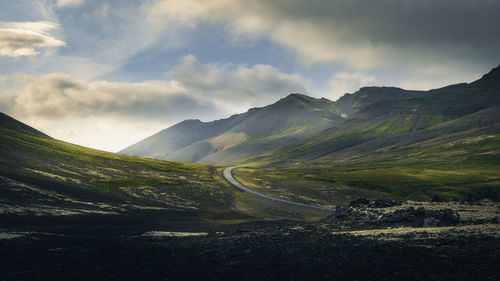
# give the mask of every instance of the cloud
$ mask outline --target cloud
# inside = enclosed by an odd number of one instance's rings
[[[57,0],[56,6],[59,8],[68,7],[73,7],[82,5],[85,1],[86,0]]]
[[[279,98],[294,92],[306,92],[308,81],[298,74],[289,74],[283,73],[272,66],[259,64],[249,67],[243,65],[223,64],[204,64],[198,61],[196,57],[191,54],[182,58],[179,65],[173,68],[167,75],[185,88],[187,92],[198,96],[210,97],[220,104],[225,104],[234,110],[235,107],[241,110],[250,106],[262,106],[275,101]]]
[[[26,86],[17,97],[12,110],[19,116],[31,117],[35,116],[47,119],[73,118],[87,116],[98,116],[113,115],[134,116],[142,118],[159,118],[176,119],[200,116],[213,116],[223,110],[217,106],[226,104],[228,108],[264,105],[292,92],[304,92],[306,80],[297,74],[286,74],[269,65],[256,65],[252,67],[238,66],[229,64],[223,65],[202,64],[192,55],[187,55],[168,75],[172,80],[147,81],[140,83],[116,82],[97,81],[93,82],[77,79],[70,75],[58,73],[47,74],[39,77],[16,74],[14,80]]]
[[[64,46],[66,43],[53,37],[50,33],[51,30],[55,29],[59,26],[51,22],[0,22],[0,56],[8,56],[12,57],[27,56],[32,56],[40,53],[36,49],[44,47],[55,47]]]
[[[150,81],[142,83],[125,83],[100,81],[96,82],[88,82],[76,79],[68,75],[57,73],[53,74],[47,74],[40,77],[18,76],[17,80],[23,82],[27,87],[17,96],[13,110],[17,116],[30,117],[37,117],[45,119],[67,119],[94,116],[133,116],[137,118],[147,118],[151,119],[158,118],[176,119],[188,116],[195,112],[201,115],[205,115],[216,110],[212,104],[205,99],[195,98],[186,94],[183,88],[178,86],[176,82],[158,81]]]
[[[340,97],[346,93],[352,93],[360,89],[361,87],[369,85],[371,83],[376,81],[375,76],[366,75],[359,72],[339,72],[334,75],[330,80],[330,84],[333,95],[333,101]]]
[[[0,92],[1,109],[51,135],[67,141],[113,151],[116,151],[161,129],[186,119],[198,118],[207,121],[225,117],[229,114],[240,113],[249,107],[266,105],[292,92],[305,92],[307,80],[296,74],[286,74],[269,65],[256,65],[251,67],[231,64],[204,64],[191,54],[182,58],[179,64],[168,73],[169,80],[146,81],[139,83],[96,81],[91,82],[60,73],[54,73],[37,76],[21,74],[11,75],[9,81],[14,84],[12,92],[18,89],[17,96]],[[124,132],[130,133],[131,138],[123,138]],[[108,136],[107,142],[103,136]]]
[[[193,26],[205,21],[225,23],[235,34],[257,34],[294,52],[304,63],[333,62],[340,62],[353,69],[363,70],[378,67],[396,67],[410,69],[438,63],[448,65],[452,68],[469,64],[489,65],[493,61],[500,61],[500,32],[499,1],[487,0],[472,1],[464,0],[437,0],[407,1],[393,0],[371,1],[354,0],[350,1],[330,0],[319,1],[299,0],[294,1],[264,0],[248,1],[236,0],[159,0],[148,6],[149,14],[148,21],[161,25],[170,22],[178,22]]]

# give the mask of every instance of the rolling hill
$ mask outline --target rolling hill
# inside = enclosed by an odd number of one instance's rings
[[[235,193],[220,176],[217,167],[195,164],[166,161],[127,156],[90,149],[54,139],[4,114],[0,114],[0,217],[2,221],[15,220],[25,217],[61,217],[113,215],[146,217],[149,221],[159,219],[172,222],[199,223],[222,217],[226,220],[249,218],[233,208],[235,202]]]
[[[10,225],[38,225],[42,226],[67,225],[85,226],[98,224],[111,225],[138,225],[180,227],[184,228],[199,227],[210,228],[219,226],[266,220],[298,219],[303,220],[317,219],[326,214],[310,210],[296,210],[285,205],[263,200],[234,188],[222,178],[222,167],[193,163],[169,161],[123,155],[96,150],[72,144],[55,139],[0,112],[0,219],[3,227]]]

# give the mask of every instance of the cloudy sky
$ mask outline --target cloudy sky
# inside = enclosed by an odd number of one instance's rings
[[[335,100],[346,92],[352,93],[362,86],[377,85],[397,86],[410,89],[430,89],[454,83],[473,81],[500,63],[500,0],[378,0],[147,0],[143,1],[91,0],[0,0],[0,110],[59,139],[103,150],[117,151],[162,129],[188,118],[208,121],[244,111],[251,107],[269,104],[294,91]]]

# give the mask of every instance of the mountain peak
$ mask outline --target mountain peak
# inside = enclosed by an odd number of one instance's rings
[[[300,102],[313,103],[321,101],[326,102],[331,102],[331,101],[325,98],[317,99],[319,98],[312,97],[304,94],[298,93],[292,93],[287,96],[283,98],[282,98],[276,103],[285,102]]]
[[[290,97],[290,98],[297,97],[305,97],[310,98],[310,97],[304,94],[298,93],[292,93],[288,95],[287,98]]]
[[[311,97],[304,94],[298,93],[292,93],[287,96],[281,99],[282,100],[310,100],[315,99]]]
[[[312,133],[318,132],[344,120],[336,112],[332,101],[325,99],[320,99],[297,93],[293,93],[272,104],[262,107],[249,109],[246,113],[237,114],[228,118],[207,122],[201,122],[197,120],[186,120],[162,131],[121,151],[126,154],[172,160],[222,164],[237,161],[271,151],[279,146]]]
[[[500,87],[500,65],[499,65],[486,74],[482,76],[482,78],[471,83],[473,85],[478,85],[490,87]]]
[[[202,121],[198,119],[187,119],[182,122],[189,123],[201,123]]]

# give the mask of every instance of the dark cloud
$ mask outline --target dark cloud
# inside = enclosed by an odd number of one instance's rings
[[[304,21],[328,27],[347,43],[370,43],[374,48],[387,47],[394,49],[407,49],[412,52],[419,47],[424,51],[435,50],[446,56],[465,55],[484,61],[499,60],[500,36],[500,1],[492,0],[480,0],[476,1],[462,0],[426,0],[412,1],[390,0],[371,1],[359,0],[341,1],[337,0],[317,1],[295,1],[291,2],[274,0],[268,2],[280,17]],[[420,54],[413,54],[418,58]]]
[[[257,33],[296,52],[304,62],[318,62],[335,61],[342,62],[352,68],[363,69],[382,67],[396,67],[428,71],[429,65],[441,64],[449,69],[454,67],[470,65],[490,67],[500,61],[500,2],[496,0],[420,0],[416,1],[400,0],[383,0],[377,1],[355,0],[298,0],[292,1],[270,0],[245,1],[241,0],[213,0],[209,1],[189,0],[161,0],[152,6],[150,16],[156,19],[161,18],[168,21],[178,21],[188,24],[197,24],[200,17],[210,21],[225,22],[238,34]]]

